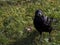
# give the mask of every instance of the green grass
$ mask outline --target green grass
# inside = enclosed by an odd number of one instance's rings
[[[51,43],[51,44],[48,42],[44,41],[43,44],[44,45],[50,45],[48,44],[53,45],[59,45],[60,43],[60,30],[59,32],[60,28],[60,20],[59,22],[60,18],[60,0],[29,0],[31,1],[27,0],[23,1],[25,0],[11,0],[9,1],[0,1],[0,44],[3,45],[40,45],[39,40],[39,33],[36,31],[35,30],[33,24],[33,20],[35,11],[38,9],[42,9],[45,15],[47,15],[47,16],[56,18],[58,21],[56,25],[56,27],[54,27],[55,29],[56,30],[52,31],[52,38],[54,38],[54,39]],[[33,30],[32,32],[28,32],[28,31],[24,29],[27,27],[28,27],[31,26]],[[44,33],[44,38],[47,38],[48,37],[48,33]],[[55,25],[53,22],[53,27]]]

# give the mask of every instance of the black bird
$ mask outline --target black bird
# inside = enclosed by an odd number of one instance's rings
[[[40,33],[40,38],[43,32],[48,32],[49,34],[50,37],[51,30],[52,32],[52,28],[51,23],[55,20],[52,18],[50,18],[44,15],[42,11],[43,10],[36,10],[33,22],[34,26],[39,33]],[[51,38],[49,37],[49,41],[51,41]]]

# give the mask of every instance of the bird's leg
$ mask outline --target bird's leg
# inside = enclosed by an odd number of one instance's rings
[[[49,40],[47,41],[51,42],[52,41],[51,37],[51,33],[49,33]]]
[[[42,36],[42,32],[40,35],[40,44],[42,45],[43,40]]]

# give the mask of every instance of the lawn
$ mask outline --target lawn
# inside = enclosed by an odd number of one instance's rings
[[[34,27],[33,23],[33,19],[35,14],[35,11],[38,9],[42,9],[44,14],[48,16],[49,17],[53,17],[57,19],[58,20],[57,23],[52,23],[52,27],[54,28],[52,32],[51,31],[51,36],[53,39],[51,43],[50,43],[47,41],[48,37],[49,34],[47,33],[43,33],[44,37],[43,35],[43,41],[44,39],[43,44],[44,45],[60,45],[60,0],[0,0],[0,45],[40,45],[39,41],[40,43],[39,38],[39,31],[38,33]],[[27,31],[26,27],[27,28],[30,27],[32,28],[32,31],[31,32]]]

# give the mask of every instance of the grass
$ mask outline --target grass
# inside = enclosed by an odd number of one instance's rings
[[[42,9],[45,15],[47,15],[47,16],[56,18],[58,21],[56,25],[56,27],[54,27],[55,29],[56,30],[52,31],[52,36],[54,39],[51,43],[51,44],[45,41],[44,40],[43,45],[50,45],[48,44],[53,45],[59,45],[60,43],[60,38],[59,40],[60,36],[60,30],[59,32],[60,28],[60,20],[59,22],[60,18],[60,0],[24,0],[26,1],[22,0],[17,0],[13,1],[15,0],[11,0],[9,1],[0,1],[0,36],[1,34],[0,39],[0,44],[5,45],[39,45],[40,44],[39,41],[39,35],[38,37],[39,33],[36,31],[35,30],[33,24],[33,20],[35,11],[38,9]],[[32,32],[25,31],[25,28],[29,26],[31,26],[33,30]],[[48,37],[48,33],[45,33],[44,35],[44,39],[46,37],[47,38]],[[55,25],[53,22],[53,27]]]

